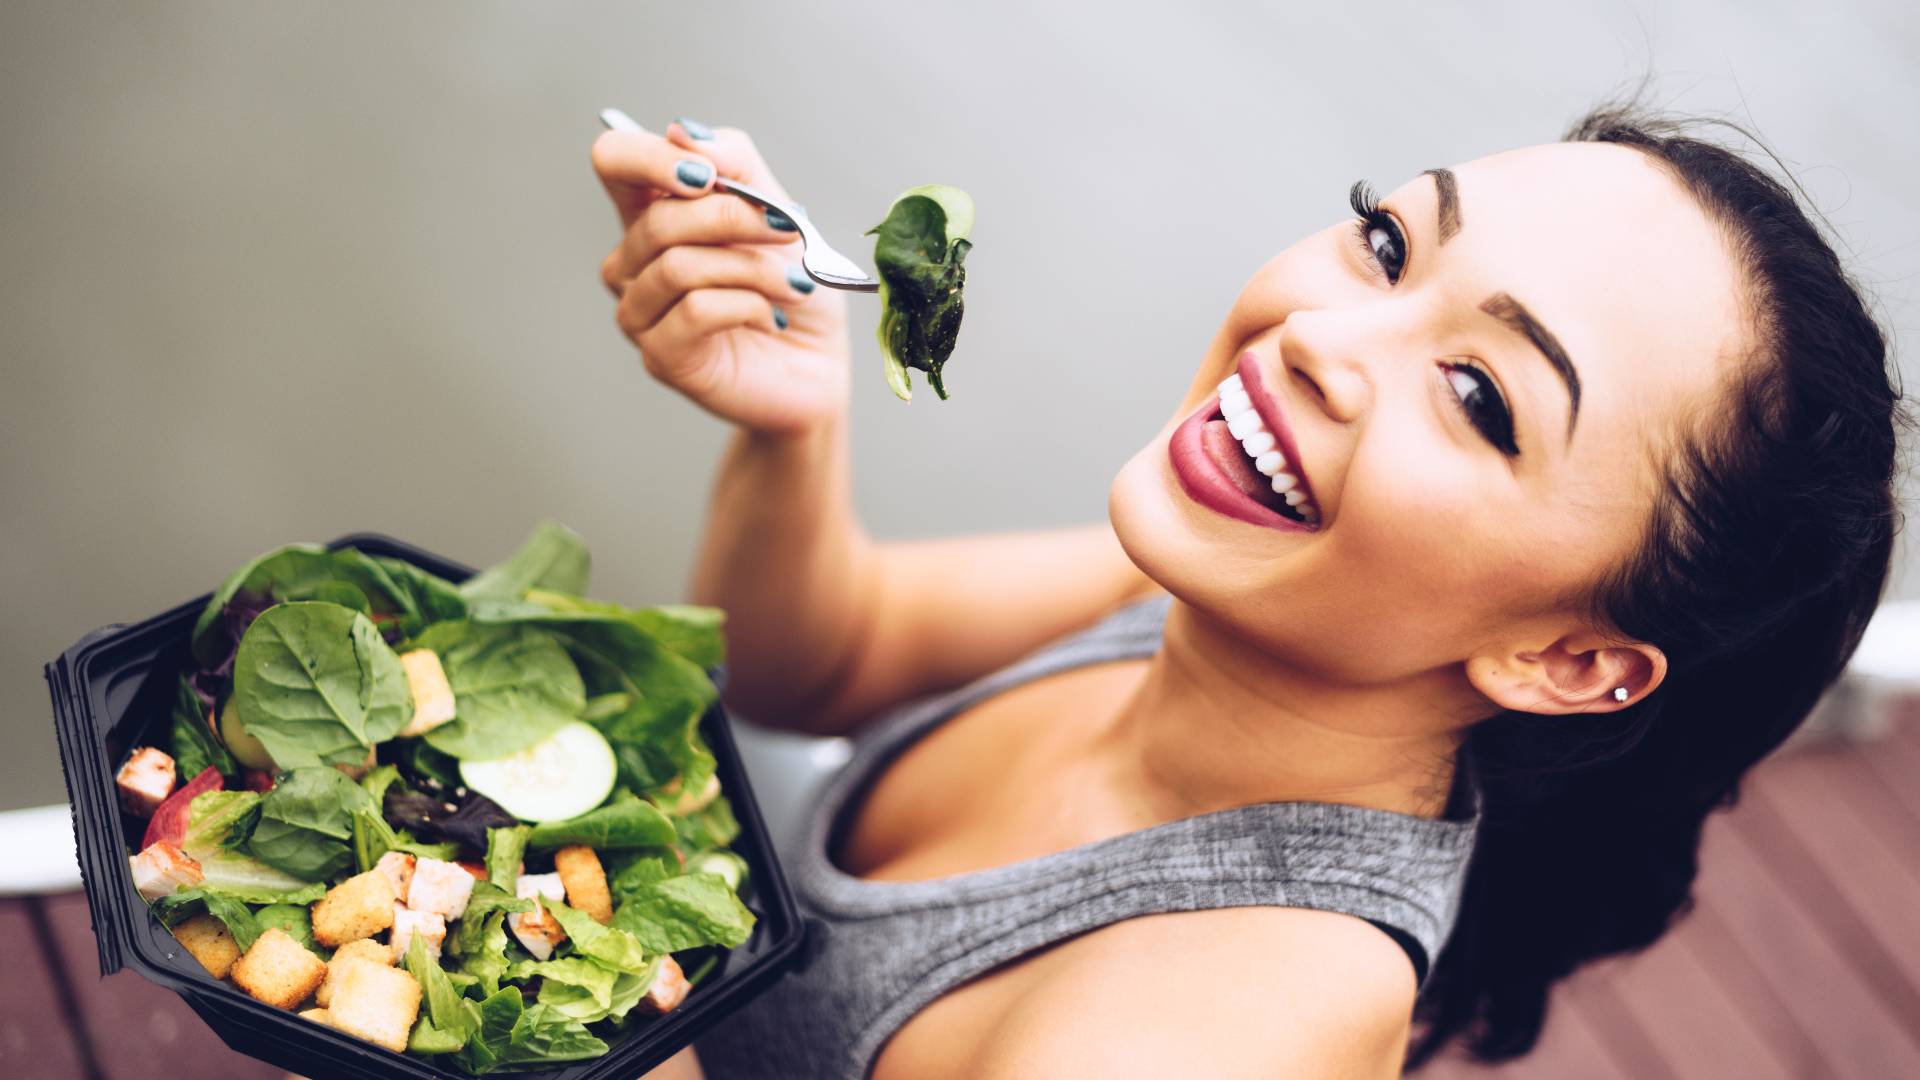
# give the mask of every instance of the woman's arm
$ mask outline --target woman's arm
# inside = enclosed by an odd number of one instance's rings
[[[1155,916],[1132,921],[1128,949],[1101,952],[1056,974],[1023,1001],[961,1075],[991,1080],[1046,1076],[1265,1078],[1310,1076],[1319,1080],[1387,1080],[1400,1076],[1416,988],[1407,955],[1379,930],[1356,918],[1322,911],[1259,907]]]

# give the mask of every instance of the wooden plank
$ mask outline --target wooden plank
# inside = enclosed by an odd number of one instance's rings
[[[176,994],[126,970],[104,979],[99,976],[96,948],[84,894],[68,893],[43,899],[56,949],[78,1001],[80,1028],[98,1062],[101,1076],[113,1080],[148,1080],[156,1076],[215,1076],[237,1080],[278,1080],[284,1071],[230,1050]]]
[[[1570,998],[1566,986],[1556,992],[1540,1042],[1530,1054],[1516,1061],[1495,1065],[1473,1064],[1456,1051],[1443,1055],[1412,1075],[1422,1080],[1640,1080],[1621,1063],[1596,1030],[1591,1021]]]
[[[1834,1070],[1827,1066],[1816,1042],[1802,1027],[1789,1005],[1769,983],[1751,955],[1752,946],[1735,938],[1710,900],[1698,904],[1687,920],[1688,946],[1704,969],[1711,973],[1719,987],[1754,1027],[1763,1032],[1771,1048],[1788,1073],[1796,1077],[1820,1077],[1834,1075]]]
[[[1728,1076],[1754,1080],[1790,1080],[1797,1075],[1779,1057],[1769,1037],[1719,984],[1717,974],[1707,966],[1695,944],[1697,935],[1690,917],[1644,953],[1623,959],[1599,988],[1614,995],[1645,1037],[1665,1073],[1678,1077]]]
[[[1766,853],[1771,867],[1820,914],[1823,927],[1864,978],[1898,1014],[1920,1023],[1920,865],[1901,859],[1899,850],[1885,842],[1858,804],[1859,796],[1846,766],[1869,748],[1810,750],[1762,768],[1737,821]]]
[[[1711,903],[1773,991],[1816,1042],[1833,1076],[1877,1080],[1893,1076],[1920,1076],[1920,1035],[1865,983],[1822,928],[1819,913],[1811,912],[1767,867],[1764,859],[1726,814],[1710,819],[1702,855],[1703,874],[1697,891],[1703,902]]]
[[[1895,717],[1891,733],[1862,751],[1868,766],[1880,779],[1882,790],[1905,811],[1911,821],[1920,827],[1920,718],[1904,714]]]
[[[0,1075],[19,1080],[84,1080],[92,1069],[86,1058],[86,1048],[68,1017],[66,994],[43,955],[41,936],[27,900],[0,900],[0,956],[5,956],[5,977],[0,979]]]

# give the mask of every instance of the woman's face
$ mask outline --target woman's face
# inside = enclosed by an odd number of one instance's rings
[[[1384,198],[1366,226],[1352,218],[1299,241],[1264,265],[1240,293],[1172,420],[1117,476],[1109,496],[1112,521],[1129,556],[1162,586],[1278,661],[1345,684],[1385,685],[1498,650],[1544,646],[1579,625],[1586,590],[1636,549],[1674,437],[1719,400],[1741,341],[1737,271],[1718,230],[1671,177],[1635,150],[1599,144],[1554,144],[1504,153],[1414,178]],[[1289,510],[1273,479],[1301,504]],[[1219,388],[1237,373],[1239,393]]]

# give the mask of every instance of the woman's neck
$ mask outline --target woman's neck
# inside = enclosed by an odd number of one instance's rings
[[[1458,691],[1437,676],[1381,687],[1338,686],[1283,666],[1229,633],[1221,625],[1176,599],[1170,607],[1162,642],[1141,681],[1097,739],[1096,752],[1107,751],[1155,818],[1166,820],[1261,802],[1304,801],[1342,803],[1429,817],[1442,815],[1452,780],[1454,755],[1464,727],[1441,719],[1462,709]]]

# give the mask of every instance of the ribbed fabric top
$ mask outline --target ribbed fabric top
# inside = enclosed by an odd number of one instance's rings
[[[1478,794],[1463,769],[1452,801],[1462,813],[1439,820],[1346,805],[1296,802],[1257,804],[1183,819],[988,870],[917,882],[874,882],[851,876],[834,865],[830,854],[875,778],[912,743],[954,715],[1005,690],[1047,675],[1105,661],[1148,657],[1157,650],[1170,599],[1161,597],[1127,606],[1092,628],[1043,648],[1020,662],[954,691],[908,705],[880,719],[856,740],[856,753],[826,789],[798,851],[790,855],[790,875],[810,933],[801,967],[703,1038],[696,1047],[709,1080],[788,1077],[865,1077],[884,1042],[912,1016],[950,989],[1031,951],[1125,919],[1160,913],[1262,905],[1308,908],[1352,914],[1380,926],[1407,950],[1421,981],[1452,926],[1478,822]]]

